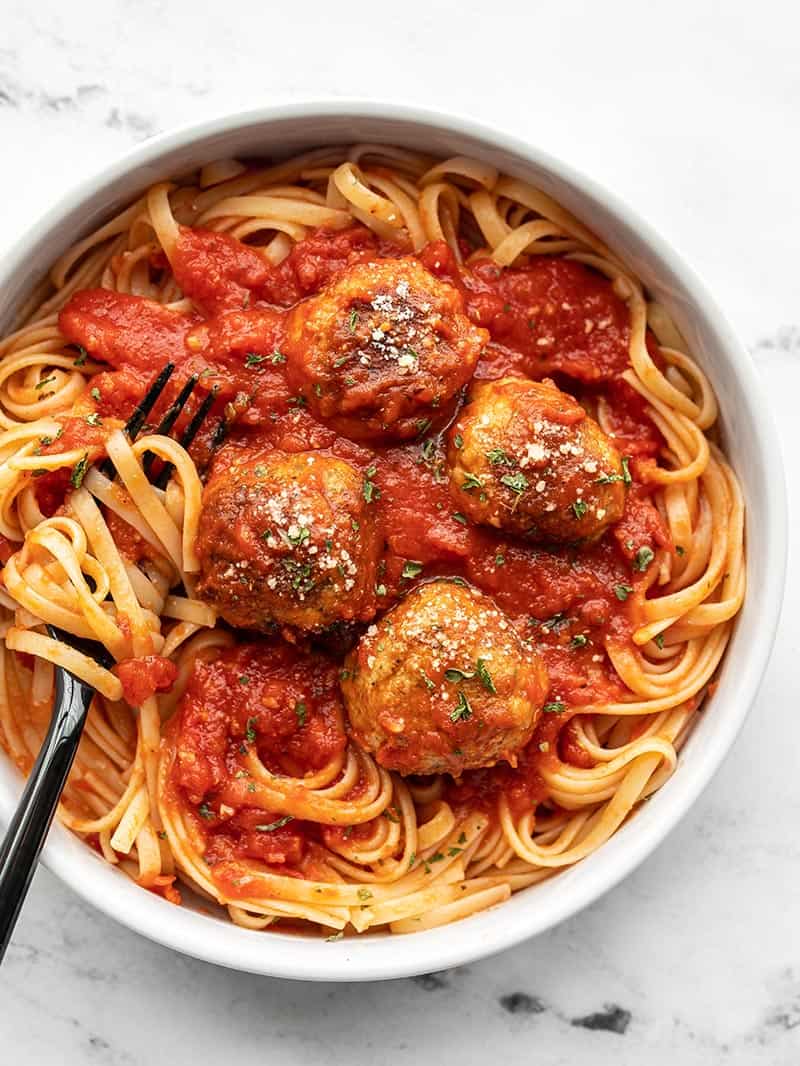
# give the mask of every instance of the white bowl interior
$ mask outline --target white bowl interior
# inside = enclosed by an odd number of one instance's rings
[[[779,445],[751,362],[702,285],[665,242],[612,195],[544,153],[464,120],[394,106],[338,103],[291,106],[220,119],[147,142],[64,198],[13,251],[0,266],[0,330],[7,330],[21,301],[61,252],[153,183],[214,159],[237,155],[279,158],[313,146],[359,141],[396,144],[440,155],[471,155],[535,184],[570,208],[621,256],[671,312],[718,393],[727,452],[743,484],[747,502],[748,580],[750,590],[720,674],[720,683],[683,750],[676,773],[649,802],[598,851],[555,878],[516,894],[506,903],[451,926],[402,937],[374,935],[328,943],[316,938],[248,931],[211,915],[174,906],[136,886],[60,826],[54,826],[43,855],[46,865],[87,900],[121,922],[162,943],[205,960],[247,971],[291,978],[347,981],[400,977],[461,964],[501,949],[554,925],[589,904],[632,870],[664,837],[705,787],[735,738],[754,697],[769,656],[782,598],[786,547],[785,495]],[[0,758],[0,817],[7,820],[19,796],[22,778],[6,759]]]

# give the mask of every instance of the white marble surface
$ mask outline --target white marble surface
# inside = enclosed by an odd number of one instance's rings
[[[266,102],[333,95],[385,97],[459,110],[531,138],[615,188],[667,235],[706,278],[762,369],[785,440],[794,520],[800,521],[793,443],[800,372],[799,200],[800,14],[794,1],[673,0],[668,4],[562,0],[558,3],[408,0],[401,5],[248,2],[223,5],[153,1],[0,3],[0,252],[64,187],[137,140],[177,123]],[[760,698],[732,756],[688,818],[640,870],[596,906],[552,932],[491,960],[442,975],[366,987],[296,984],[233,974],[170,954],[92,912],[44,870],[39,872],[0,978],[0,1059],[4,1062],[137,1064],[264,1060],[279,1064],[457,1062],[640,1064],[800,1064],[800,849],[799,718],[796,708],[800,563],[795,552],[781,634]]]

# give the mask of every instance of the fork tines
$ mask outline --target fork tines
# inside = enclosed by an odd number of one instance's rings
[[[175,369],[175,363],[168,363],[162,368],[133,412],[125,425],[125,431],[130,440],[134,441],[145,427],[146,419],[160,398]],[[198,382],[200,375],[194,374],[185,382],[176,398],[153,431],[157,435],[169,434],[186,405]],[[214,387],[208,392],[190,420],[180,437],[179,442],[182,447],[188,449],[196,437],[216,398],[218,388]],[[164,463],[156,478],[152,480],[154,487],[166,489],[173,467],[171,463]],[[227,420],[223,417],[215,428],[211,443],[211,451],[215,450],[224,438],[227,430]],[[148,450],[143,457],[142,465],[145,475],[149,478],[156,455]],[[107,458],[97,468],[112,481],[116,474],[112,461]]]

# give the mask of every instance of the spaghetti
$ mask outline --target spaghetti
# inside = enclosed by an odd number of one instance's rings
[[[98,690],[58,813],[66,825],[142,886],[179,903],[182,886],[222,906],[239,926],[358,932],[380,929],[403,933],[442,925],[489,907],[594,852],[667,779],[722,657],[745,590],[742,492],[718,445],[714,392],[665,309],[587,227],[535,187],[469,158],[438,160],[399,148],[363,144],[315,150],[271,166],[215,161],[179,183],[162,183],[60,257],[0,346],[0,532],[2,539],[0,731],[3,747],[24,773],[30,771],[50,717],[55,665],[68,669]],[[475,585],[510,618],[522,644],[540,656],[550,678],[547,700],[524,749],[480,770],[401,776],[353,738],[339,692],[345,653],[370,622],[432,577]],[[222,542],[229,521],[201,530],[212,481],[223,484],[240,462],[276,453],[336,456],[365,479],[359,545],[378,545],[347,586],[351,554],[334,556],[346,593],[332,598],[335,625],[243,625],[268,634],[242,633],[203,572],[203,541]],[[475,519],[479,494],[459,508],[444,441],[473,370],[475,382],[558,380],[625,458],[605,480],[625,482],[624,513],[595,537],[544,547]],[[474,369],[455,356],[441,406],[419,419],[401,388],[398,439],[358,436],[360,415],[330,418],[320,392],[299,390],[284,350],[292,310],[347,283],[361,267],[376,273],[413,258],[412,269],[438,279],[464,314],[464,344],[483,336]],[[209,432],[187,450],[149,431],[131,443],[121,428],[158,369],[175,362],[174,391],[194,374],[229,437],[203,494],[214,443]],[[45,623],[105,645],[117,665],[110,670],[46,633]],[[314,585],[302,563],[285,564],[292,596],[301,601]],[[288,527],[289,548],[313,543],[311,519]],[[412,380],[426,358],[410,344],[399,363]],[[504,483],[520,496],[529,478],[512,463]],[[335,335],[358,337],[363,324],[354,309]],[[147,475],[171,463],[165,490]],[[105,455],[115,467],[113,480],[94,464]],[[577,496],[573,516],[583,520],[587,505]],[[270,487],[252,505],[280,498]]]

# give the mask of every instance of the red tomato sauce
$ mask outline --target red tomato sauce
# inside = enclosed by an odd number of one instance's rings
[[[159,554],[141,535],[137,530],[113,511],[107,510],[105,516],[106,522],[116,545],[122,556],[128,561],[137,564],[144,559],[153,559]]]
[[[659,432],[646,413],[645,401],[627,382],[620,378],[616,378],[604,383],[601,393],[605,402],[609,430],[621,452],[632,457],[638,462],[656,455],[663,446],[663,441]]]
[[[105,441],[110,428],[119,424],[116,420],[107,428],[93,418],[88,422],[86,416],[68,416],[63,420],[59,435],[42,437],[34,454],[43,456],[81,449],[85,452],[73,468],[60,468],[50,471],[43,469],[33,471],[36,500],[46,518],[56,513],[63,504],[67,494],[73,488],[79,486],[87,468],[105,454]]]
[[[270,772],[300,777],[320,769],[345,748],[346,736],[338,683],[340,666],[325,656],[305,653],[286,644],[259,641],[224,650],[214,661],[196,660],[176,718],[174,781],[193,810],[199,828],[206,836],[208,860],[216,862],[236,858],[259,858],[268,863],[296,865],[306,853],[306,840],[317,831],[310,824],[247,804],[255,787],[245,763],[251,748]]]
[[[556,701],[552,700],[546,705],[530,743],[519,755],[516,767],[503,763],[490,768],[466,772],[460,780],[447,784],[444,797],[458,810],[468,811],[478,809],[492,816],[501,795],[507,799],[511,811],[515,816],[535,812],[538,806],[550,798],[550,788],[544,775],[547,769],[557,770],[560,760],[578,767],[589,768],[594,765],[594,760],[578,741],[574,722],[579,712],[573,710],[555,711]],[[605,698],[601,692],[597,692],[598,698]]]
[[[174,276],[186,296],[208,317],[227,311],[246,309],[254,292],[258,292],[269,276],[269,267],[264,258],[258,251],[225,234],[199,228],[194,229],[181,226],[176,247],[171,260]]]
[[[478,260],[465,272],[460,270],[450,249],[443,241],[430,244],[419,257],[431,272],[449,280],[463,291],[469,317],[489,331],[493,342],[482,361],[479,377],[494,378],[516,372],[537,380],[560,372],[587,383],[607,381],[617,376],[628,366],[629,316],[624,302],[616,296],[608,279],[577,262],[543,256],[533,258],[525,267],[503,269],[490,260]]]
[[[288,308],[304,297],[317,292],[346,267],[375,258],[379,255],[398,254],[405,249],[377,240],[364,226],[354,226],[342,231],[318,230],[296,245],[287,257],[277,266],[270,266],[258,251],[227,235],[206,230],[181,227],[173,262],[174,273],[185,294],[209,316],[225,311],[246,310],[253,302],[260,301]]]
[[[85,348],[92,356],[116,368],[127,367],[148,371],[170,362],[181,362],[189,355],[183,341],[195,317],[174,311],[153,301],[136,296],[97,288],[76,291],[59,314],[59,326],[68,340]]]
[[[346,267],[380,257],[401,254],[409,250],[387,242],[380,241],[362,225],[355,226],[339,231],[318,230],[296,244],[288,256],[277,267],[273,267],[261,291],[262,299],[283,307],[290,307],[304,297],[317,293]]]
[[[344,230],[311,232],[275,267],[256,249],[221,233],[181,228],[172,264],[177,281],[198,310],[188,314],[142,298],[95,289],[74,294],[58,321],[67,338],[110,367],[94,376],[78,406],[105,419],[126,419],[161,367],[171,360],[177,371],[150,420],[154,425],[190,374],[198,375],[197,400],[214,388],[215,407],[191,453],[201,467],[208,458],[210,433],[224,411],[231,424],[226,447],[327,450],[373,472],[375,514],[385,542],[375,590],[386,608],[418,582],[439,575],[460,577],[488,592],[545,659],[551,680],[549,701],[562,710],[544,714],[534,738],[517,763],[469,773],[449,791],[454,803],[488,803],[502,786],[518,809],[533,806],[547,794],[540,767],[559,758],[582,767],[588,758],[569,719],[586,703],[626,696],[604,650],[604,640],[629,641],[634,622],[630,607],[646,578],[636,565],[641,553],[671,547],[665,524],[651,500],[646,474],[664,443],[640,396],[620,377],[628,366],[629,313],[608,279],[579,262],[537,256],[509,270],[482,259],[461,267],[444,242],[431,243],[418,257],[427,268],[460,289],[468,316],[491,334],[475,376],[484,380],[515,374],[538,380],[549,377],[602,418],[626,462],[631,481],[623,519],[594,546],[546,550],[467,523],[449,490],[441,439],[423,425],[417,441],[390,447],[354,444],[314,418],[287,383],[282,345],[286,310],[331,282],[347,266],[409,251],[380,241],[361,224]],[[281,818],[246,806],[247,782],[241,776],[242,749],[254,743],[263,762],[276,772],[300,775],[318,768],[346,743],[335,662],[317,655],[310,666],[297,649],[260,642],[225,651],[213,662],[196,662],[178,717],[175,783],[193,808],[213,861],[221,864],[250,857],[293,869],[307,860],[314,829],[296,820],[273,826]],[[70,484],[62,473],[44,476],[38,494],[41,507],[57,508]],[[109,519],[125,556],[140,559],[148,548],[125,523]],[[72,419],[54,449],[61,450],[81,438]],[[302,725],[293,710],[300,702],[307,706]],[[653,337],[647,336],[652,356],[659,359]],[[90,446],[102,448],[103,431]],[[191,404],[176,427],[191,417]]]
[[[177,676],[177,666],[170,660],[158,655],[150,655],[142,657],[122,660],[113,667],[112,672],[121,680],[125,700],[133,707],[140,707],[145,700],[156,693],[169,691]]]

